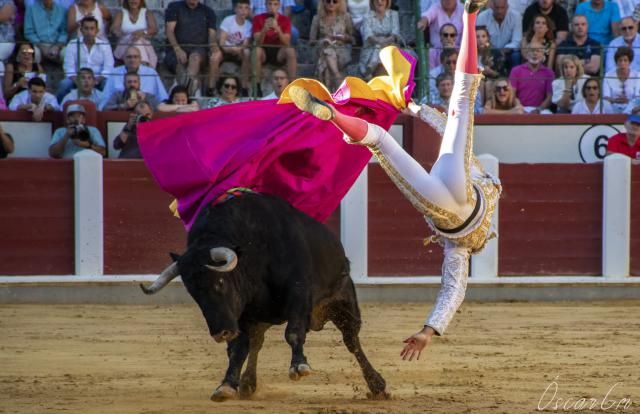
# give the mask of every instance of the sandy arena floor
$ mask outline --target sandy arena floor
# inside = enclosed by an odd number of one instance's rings
[[[198,309],[194,306],[48,306],[22,305],[0,306],[0,413],[147,413],[349,413],[531,413],[546,407],[545,412],[574,412],[576,398],[594,398],[598,405],[592,411],[640,413],[640,301],[629,302],[464,304],[445,337],[435,340],[419,362],[408,363],[400,360],[401,341],[419,326],[430,305],[391,305],[369,304],[362,306],[365,323],[361,337],[371,362],[384,375],[393,398],[388,401],[367,401],[366,387],[353,357],[347,352],[336,329],[331,324],[321,333],[310,333],[305,350],[315,373],[299,382],[290,382],[287,374],[290,352],[283,338],[282,326],[269,330],[258,366],[258,391],[250,401],[209,402],[209,396],[222,378],[227,362],[224,345],[213,343]]]

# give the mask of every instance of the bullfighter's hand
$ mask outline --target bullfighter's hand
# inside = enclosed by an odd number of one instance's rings
[[[415,357],[418,361],[422,351],[430,342],[432,337],[435,332],[432,328],[425,326],[422,330],[414,334],[408,338],[403,341],[406,344],[401,352],[402,359],[412,361]]]

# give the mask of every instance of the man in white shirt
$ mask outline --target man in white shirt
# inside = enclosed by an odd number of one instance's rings
[[[56,95],[59,101],[62,101],[65,96],[75,86],[76,78],[79,69],[83,67],[88,67],[92,69],[96,77],[96,83],[101,90],[104,87],[107,74],[113,71],[114,63],[113,53],[109,43],[97,38],[98,29],[98,21],[92,16],[87,16],[81,20],[80,24],[81,36],[69,42],[65,50],[65,55],[63,68],[67,78],[62,80],[59,85]]]
[[[272,73],[272,77],[271,84],[272,82],[273,91],[268,95],[262,98],[262,100],[273,99],[279,99],[281,94],[286,87],[290,81],[287,72],[281,68],[276,68]]]
[[[491,47],[499,49],[501,54],[505,56],[506,62],[510,62],[512,68],[520,63],[521,58],[520,49],[520,44],[522,37],[522,17],[516,12],[509,9],[509,4],[507,0],[492,0],[489,4],[490,8],[480,13],[477,19],[476,26],[485,26],[490,34]]]
[[[160,101],[168,100],[168,95],[166,89],[158,73],[154,69],[142,64],[141,55],[139,50],[136,46],[132,46],[126,49],[124,60],[124,64],[113,69],[107,78],[106,84],[103,90],[103,96],[107,98],[111,96],[117,91],[124,91],[124,77],[127,73],[132,72],[138,73],[140,77],[140,90],[153,95]]]
[[[96,88],[96,81],[92,68],[80,68],[78,75],[78,87],[67,94],[61,102],[62,107],[67,101],[80,100],[88,100],[93,102],[98,109],[104,99],[103,93]]]
[[[620,28],[622,35],[615,38],[609,43],[606,53],[605,69],[605,73],[609,72],[615,69],[616,67],[614,56],[618,48],[622,46],[626,46],[632,49],[634,53],[634,58],[631,64],[631,69],[640,72],[640,36],[638,36],[638,27],[636,22],[630,17],[624,17],[620,23]]]
[[[219,42],[222,50],[222,54],[212,54],[210,58],[208,88],[207,95],[212,96],[218,79],[220,66],[223,61],[232,61],[240,63],[240,83],[242,96],[247,96],[249,85],[249,71],[251,62],[250,47],[250,43],[252,32],[252,27],[251,22],[247,20],[250,13],[250,0],[237,0],[235,7],[235,14],[226,17],[222,22],[219,28]]]
[[[57,111],[60,109],[56,97],[46,91],[46,84],[40,77],[35,77],[28,81],[28,89],[16,94],[10,102],[9,109],[13,111],[24,110],[32,112],[34,121],[38,122],[42,120],[45,112]]]

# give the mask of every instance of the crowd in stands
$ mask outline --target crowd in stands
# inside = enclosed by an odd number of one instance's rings
[[[396,0],[237,0],[221,20],[213,9],[198,0],[174,0],[164,7],[164,33],[160,33],[160,23],[143,0],[122,0],[119,9],[111,10],[97,0],[0,0],[0,68],[2,73],[0,109],[29,111],[37,122],[48,111],[64,111],[68,125],[79,125],[84,116],[84,100],[100,111],[128,111],[132,115],[116,141],[122,157],[138,156],[135,127],[139,119],[149,120],[154,112],[190,112],[257,98],[275,99],[298,74],[300,48],[310,48],[316,77],[333,90],[350,74],[367,79],[384,73],[378,52],[387,45],[397,45],[417,57],[419,51],[404,39]],[[515,114],[545,114],[560,113],[589,114],[630,113],[640,109],[640,39],[638,35],[640,0],[492,0],[477,18],[478,63],[485,76],[476,100],[476,112]],[[421,15],[411,21],[423,32],[427,45],[427,94],[414,99],[447,109],[453,86],[453,75],[463,28],[462,22],[463,4],[458,0],[420,0]],[[69,127],[55,133],[50,151],[52,157],[65,157],[84,147],[103,153],[104,141],[88,128],[89,141],[76,138]],[[291,14],[306,8],[309,25],[294,26]],[[0,129],[4,153],[12,138]]]

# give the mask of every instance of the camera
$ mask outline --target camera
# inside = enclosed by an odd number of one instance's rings
[[[136,119],[136,123],[140,123],[149,122],[151,120],[148,116],[142,115],[138,115],[138,117]]]
[[[78,139],[82,141],[88,141],[90,140],[90,136],[88,128],[83,124],[76,123],[69,126],[69,128],[71,131],[71,138],[74,139]]]

